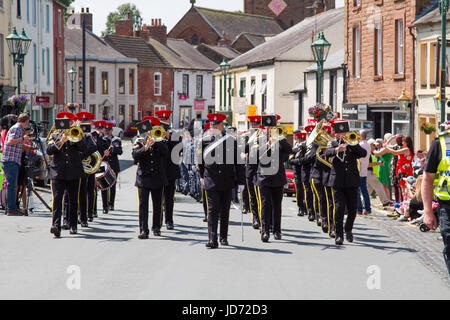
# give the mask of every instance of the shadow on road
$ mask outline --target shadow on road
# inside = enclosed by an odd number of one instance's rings
[[[124,171],[129,168],[133,166],[134,165],[134,161],[132,160],[119,160],[120,167],[121,171]]]

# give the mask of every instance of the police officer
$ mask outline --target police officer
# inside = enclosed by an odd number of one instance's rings
[[[223,135],[224,125],[223,121],[226,119],[226,115],[218,113],[212,113],[207,115],[211,124],[211,128],[202,139],[202,160],[199,164],[200,173],[206,193],[208,209],[208,236],[209,240],[205,247],[213,249],[218,247],[217,231],[219,218],[220,220],[220,241],[221,245],[227,245],[229,213],[232,197],[232,190],[237,184],[240,193],[243,189],[244,181],[244,169],[243,165],[238,164],[237,145],[235,138],[228,134]],[[231,158],[230,154],[234,155]]]
[[[135,184],[138,189],[139,203],[139,222],[140,230],[139,239],[148,239],[149,235],[148,219],[149,199],[150,193],[152,198],[153,212],[153,216],[152,231],[155,236],[161,236],[160,232],[162,216],[162,201],[164,192],[164,188],[168,185],[165,162],[169,154],[168,148],[166,143],[162,141],[156,142],[152,136],[143,141],[137,140],[133,148],[132,157],[138,165]],[[153,126],[160,126],[160,120],[154,116],[143,117],[143,121],[149,120]]]
[[[171,110],[161,110],[155,112],[161,123],[161,126],[166,130],[166,136],[164,141],[168,148],[168,156],[165,162],[166,168],[166,173],[168,184],[164,189],[164,196],[163,200],[164,206],[164,212],[166,228],[169,230],[173,230],[174,228],[173,216],[174,204],[175,190],[176,186],[176,180],[181,177],[180,170],[179,166],[173,162],[172,156],[172,152],[176,146],[183,142],[181,136],[177,138],[175,135],[172,139],[172,133],[170,129],[169,119],[172,112]],[[178,160],[178,156],[177,158],[174,160]]]
[[[274,239],[281,240],[281,225],[282,203],[284,186],[287,182],[284,163],[288,160],[289,156],[292,152],[292,148],[285,138],[280,139],[272,134],[271,127],[266,125],[263,118],[261,123],[267,127],[266,135],[259,138],[259,145],[266,143],[267,151],[260,152],[257,175],[258,195],[261,201],[261,216],[262,228],[261,241],[268,242],[270,235],[270,226],[272,217]],[[276,119],[277,122],[280,118],[277,114]],[[276,126],[275,122],[272,126]]]
[[[303,216],[307,214],[305,194],[305,190],[302,181],[301,177],[302,165],[300,156],[302,152],[306,147],[305,141],[306,139],[306,132],[302,132],[301,130],[295,130],[294,134],[296,141],[293,149],[293,153],[290,158],[289,162],[293,169],[294,175],[294,179],[296,190],[296,197],[298,209],[298,216]]]
[[[80,219],[81,227],[88,227],[88,221],[93,221],[92,215],[88,216],[88,203],[93,203],[94,199],[94,184],[90,187],[88,186],[88,182],[91,175],[94,179],[94,174],[88,174],[84,172],[81,181],[79,197],[79,207]],[[94,114],[87,112],[80,112],[76,114],[77,119],[80,121],[81,125],[80,125],[83,130],[83,150],[81,153],[81,158],[82,160],[86,159],[90,156],[97,151],[97,146],[91,136],[91,123],[94,118]]]
[[[94,128],[94,132],[90,133],[93,139],[97,146],[97,150],[103,158],[108,157],[110,154],[111,141],[105,134],[106,121],[103,120],[93,121]],[[96,218],[97,216],[97,193],[98,195],[97,189],[95,185],[95,175],[92,175],[92,177],[89,177],[89,181],[88,184],[90,189],[93,184],[95,189],[94,198],[94,202],[89,204],[90,208],[92,205],[93,217]],[[103,214],[108,214],[109,208],[105,203],[103,209]],[[91,208],[89,210],[89,216],[91,213]]]
[[[248,139],[246,145],[246,158],[245,171],[246,187],[248,195],[249,201],[249,208],[252,215],[252,225],[254,229],[259,229],[261,225],[258,199],[257,194],[256,183],[258,164],[258,159],[257,154],[249,152],[257,145],[257,139],[261,132],[259,128],[261,124],[261,115],[248,116],[251,128],[249,132]]]
[[[356,217],[357,203],[357,190],[360,185],[358,165],[357,160],[366,156],[367,151],[358,144],[352,146],[345,143],[345,133],[341,132],[336,132],[336,140],[332,140],[332,147],[325,151],[325,157],[333,157],[332,166],[330,174],[329,184],[333,187],[333,191],[335,203],[335,226],[336,232],[335,244],[342,245],[344,241],[344,231],[346,232],[346,241],[353,242],[353,236],[352,231],[354,222]],[[344,217],[345,209],[347,209],[347,218],[344,227]],[[337,125],[343,122],[334,122],[335,131]]]
[[[52,226],[50,232],[58,239],[61,233],[61,220],[64,191],[67,189],[69,202],[69,218],[70,234],[77,234],[77,228],[78,195],[83,174],[83,168],[81,160],[81,153],[83,150],[83,145],[81,142],[75,143],[69,142],[66,133],[55,132],[49,138],[46,151],[48,155],[52,157],[50,169],[53,208],[52,209]],[[72,113],[66,112],[57,114],[56,119],[69,119],[72,125],[76,118]]]
[[[422,188],[422,196],[424,207],[424,223],[432,230],[436,230],[439,225],[444,244],[444,248],[443,252],[444,258],[449,273],[450,275],[450,198],[449,191],[450,177],[449,179],[450,165],[449,157],[450,151],[450,124],[448,121],[444,124],[445,130],[439,134],[439,137],[434,140],[429,151],[423,177]],[[433,191],[439,205],[436,216],[432,209]]]
[[[105,128],[105,135],[110,141],[109,156],[106,156],[105,159],[109,164],[114,172],[116,176],[116,182],[112,185],[110,189],[102,190],[102,196],[103,208],[107,208],[111,211],[114,211],[114,207],[116,191],[117,180],[120,170],[120,165],[119,161],[118,156],[123,154],[122,146],[121,141],[119,137],[114,137],[112,133],[114,125],[115,124],[107,121]],[[104,138],[106,144],[108,143]]]

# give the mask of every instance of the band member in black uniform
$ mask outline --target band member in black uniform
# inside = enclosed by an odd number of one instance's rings
[[[181,136],[177,139],[172,139],[172,134],[170,130],[170,126],[169,119],[172,112],[171,110],[160,110],[155,112],[156,116],[158,117],[161,122],[161,126],[166,130],[166,136],[164,141],[167,145],[168,149],[168,156],[165,162],[166,168],[166,173],[168,184],[164,189],[164,196],[163,200],[164,208],[164,215],[166,227],[169,231],[174,229],[173,215],[174,205],[174,201],[176,185],[176,180],[181,177],[180,170],[179,166],[172,161],[172,152],[175,147],[183,141]]]
[[[249,203],[249,208],[252,215],[252,225],[254,229],[259,229],[261,225],[259,214],[259,207],[257,195],[256,182],[257,170],[258,168],[257,157],[248,157],[253,146],[257,144],[257,138],[260,133],[261,117],[262,116],[257,115],[253,116],[249,116],[248,118],[251,126],[250,135],[247,137],[255,141],[247,141],[246,148],[246,163],[245,168],[246,188],[248,193]],[[252,158],[253,161],[250,161],[250,158]]]
[[[121,141],[119,137],[114,137],[112,133],[114,125],[114,123],[106,123],[105,132],[105,136],[109,139],[110,143],[109,152],[109,156],[106,156],[105,159],[109,164],[116,175],[116,182],[112,185],[110,189],[102,190],[102,195],[103,209],[107,208],[111,211],[114,211],[114,207],[116,191],[117,178],[119,174],[120,170],[120,165],[119,161],[118,156],[123,154],[122,146]],[[105,141],[105,144],[109,143]]]
[[[203,184],[201,183],[202,202],[204,213],[205,218],[204,218],[203,222],[207,222],[208,220],[208,207],[206,195],[206,191]],[[204,123],[204,133],[206,133],[210,128],[210,123],[209,121]],[[201,157],[201,147],[199,150]]]
[[[232,189],[238,185],[238,192],[242,191],[244,187],[244,166],[238,163],[237,144],[235,138],[228,134],[223,134],[224,126],[223,122],[226,118],[226,115],[218,113],[207,114],[211,124],[211,128],[205,135],[202,140],[202,160],[199,164],[200,174],[206,193],[208,209],[208,236],[209,240],[205,247],[213,249],[218,247],[218,241],[217,232],[219,218],[220,220],[220,241],[221,245],[227,245],[229,213],[232,197]],[[233,156],[231,160],[230,152]]]
[[[94,200],[94,188],[90,189],[88,188],[88,184],[89,176],[95,176],[91,174],[87,174],[84,172],[81,182],[79,197],[79,207],[80,219],[81,227],[88,227],[88,221],[93,221],[92,215],[88,217],[88,203],[93,202]],[[76,115],[81,124],[80,125],[84,132],[83,137],[83,150],[81,153],[81,160],[85,159],[97,151],[97,146],[93,140],[90,133],[91,131],[91,124],[94,117],[93,113],[87,112],[80,112],[76,114]]]
[[[306,197],[305,198],[309,221],[313,222],[315,219],[314,200],[315,198],[313,194],[313,190],[310,183],[310,175],[312,164],[306,160],[306,154],[307,150],[306,145],[302,148],[298,157],[299,161],[299,165],[301,166],[301,179],[305,193]],[[305,132],[306,130],[308,137],[314,129],[317,123],[311,122],[312,123],[305,127]]]
[[[91,134],[92,137],[97,146],[97,150],[104,159],[110,155],[110,150],[111,142],[109,138],[105,136],[106,121],[103,120],[93,121],[94,130]],[[89,216],[91,216],[91,211],[92,209],[94,219],[97,217],[97,189],[95,185],[95,175],[89,176],[88,185],[89,190],[93,185],[94,191],[94,199],[93,203],[89,203]],[[104,204],[103,209],[103,214],[108,214],[109,209],[107,205],[108,204]]]
[[[334,199],[336,204],[335,209],[335,221],[336,235],[335,244],[342,245],[344,241],[344,231],[346,232],[346,241],[353,242],[353,236],[352,231],[354,222],[356,217],[357,203],[357,190],[360,185],[359,173],[357,160],[366,156],[367,151],[358,144],[353,146],[345,143],[344,138],[345,134],[340,132],[336,132],[336,140],[333,140],[332,147],[326,150],[325,156],[329,157],[333,157],[332,166],[329,183],[333,186]],[[344,212],[347,207],[347,217],[344,228]],[[334,125],[335,131],[339,122],[335,121]]]
[[[322,180],[325,188],[325,193],[327,201],[328,207],[328,222],[329,228],[328,233],[331,238],[335,239],[335,202],[333,190],[333,186],[330,181],[331,171],[331,167],[325,166],[324,165],[323,170]],[[334,126],[334,122],[338,120],[328,120],[331,125],[330,135],[335,138]],[[325,152],[323,152],[323,157],[327,162],[331,162],[332,159],[325,156]]]
[[[75,143],[68,141],[68,137],[66,133],[57,131],[50,135],[47,145],[46,151],[48,155],[52,157],[50,168],[51,185],[52,193],[52,226],[50,232],[58,239],[61,233],[61,220],[64,192],[67,188],[69,203],[69,218],[70,234],[77,234],[77,228],[78,197],[83,170],[81,159],[81,153],[83,150],[83,145],[81,142]],[[66,112],[57,114],[56,119],[61,119],[65,118],[71,120],[71,126],[76,118],[72,113]]]
[[[153,209],[153,223],[152,230],[155,236],[160,236],[161,219],[162,211],[162,202],[164,190],[168,183],[166,173],[166,167],[165,162],[169,154],[167,145],[164,141],[156,142],[151,136],[147,136],[144,140],[137,140],[133,148],[132,156],[138,166],[135,185],[138,189],[139,203],[139,222],[140,230],[139,239],[148,239],[149,235],[148,219],[149,199],[151,193]],[[143,121],[149,120],[154,127],[160,125],[159,119],[153,116],[143,117]]]
[[[290,157],[289,164],[292,166],[294,174],[294,179],[296,190],[296,197],[298,209],[298,216],[303,216],[307,213],[305,197],[305,190],[302,181],[301,176],[301,172],[302,166],[300,160],[301,160],[300,156],[302,152],[306,147],[305,141],[306,139],[306,132],[302,132],[301,130],[296,130],[298,131],[294,131],[296,142],[293,149],[293,153]]]
[[[287,182],[284,163],[288,160],[289,156],[292,152],[292,148],[285,138],[280,139],[272,134],[271,127],[264,123],[264,119],[262,119],[262,124],[267,126],[267,131],[266,135],[259,138],[259,145],[262,146],[262,143],[266,143],[267,149],[262,155],[261,152],[264,148],[260,150],[257,175],[257,180],[258,192],[261,203],[261,216],[262,228],[261,241],[268,242],[270,235],[270,225],[272,219],[274,239],[281,240],[281,226],[282,204],[284,186]],[[275,170],[277,165],[279,169],[275,172],[269,172]],[[276,116],[277,122],[281,117]]]

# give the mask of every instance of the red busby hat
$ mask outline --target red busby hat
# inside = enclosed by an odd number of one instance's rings
[[[307,133],[300,130],[296,130],[295,132],[294,130],[294,134],[297,138],[302,139],[306,139],[307,137]]]
[[[208,119],[210,120],[211,124],[218,124],[222,122],[226,119],[227,116],[225,114],[217,113],[211,113],[207,115]]]
[[[332,128],[332,126],[328,125],[323,125],[323,129],[329,133],[330,134],[331,134]]]
[[[171,110],[160,110],[155,112],[156,115],[160,120],[165,121],[169,119],[172,112]]]
[[[75,115],[73,113],[69,112],[61,112],[56,115],[56,119],[62,119],[66,118],[72,121],[75,121],[76,119]]]
[[[318,120],[316,119],[312,119],[312,118],[307,120],[308,124],[309,125],[305,126],[304,130],[307,132],[312,132],[318,123]]]
[[[93,113],[87,112],[78,112],[76,115],[77,119],[81,121],[93,120],[95,117]]]
[[[98,121],[94,121],[93,124],[95,128],[99,128],[101,129],[106,127],[106,121],[102,120],[96,120]]]
[[[206,122],[204,126],[204,128],[205,130],[209,130],[211,125],[210,122]]]
[[[157,126],[159,126],[161,123],[161,121],[157,118],[153,116],[147,116],[142,119],[142,122],[144,122],[148,120],[150,121],[152,125]]]
[[[263,118],[259,115],[255,115],[251,116],[248,116],[249,122],[250,120],[251,125],[259,125],[261,122],[261,118]]]
[[[107,130],[111,130],[114,126],[114,123],[110,122],[107,122],[105,126],[106,131]]]

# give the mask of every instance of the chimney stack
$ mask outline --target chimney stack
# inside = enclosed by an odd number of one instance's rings
[[[72,15],[68,18],[67,23],[68,27],[74,27],[81,28],[82,24],[83,18],[85,19],[86,29],[90,31],[91,33],[93,30],[93,17],[92,13],[89,12],[89,7],[88,9],[87,7],[85,12],[85,8],[81,8],[81,12],[76,14],[74,9],[72,9]]]
[[[115,24],[115,33],[116,35],[125,36],[134,36],[133,29],[133,27],[134,23],[130,12],[127,13],[127,18],[124,20],[117,20]]]
[[[155,39],[165,44],[167,43],[167,27],[164,25],[162,25],[162,19],[151,19],[151,25],[146,25],[144,24],[141,32],[139,32],[139,36],[147,41],[148,41],[150,37]]]

